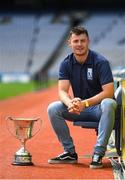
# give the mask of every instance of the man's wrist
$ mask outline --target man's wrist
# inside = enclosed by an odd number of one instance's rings
[[[85,107],[89,107],[90,106],[88,101],[86,99],[85,101]]]
[[[86,108],[90,106],[88,101],[87,100],[83,100],[85,101],[82,101],[82,103],[84,106]]]

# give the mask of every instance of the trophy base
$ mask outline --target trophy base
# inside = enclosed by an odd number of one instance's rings
[[[28,163],[23,163],[17,162],[13,162],[12,165],[21,166],[33,166],[34,164],[32,162]]]
[[[23,166],[30,166],[34,165],[32,162],[32,156],[30,155],[24,155],[26,156],[22,155],[15,155],[14,160],[12,163],[12,165]]]

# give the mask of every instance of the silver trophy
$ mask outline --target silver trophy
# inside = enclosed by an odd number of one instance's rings
[[[12,163],[13,165],[28,166],[33,165],[32,159],[32,155],[30,154],[26,148],[26,141],[31,138],[35,135],[37,134],[40,129],[40,127],[38,127],[38,123],[35,123],[41,118],[21,118],[7,117],[7,126],[10,133],[14,135],[17,139],[19,139],[21,143],[21,148],[15,153],[13,162]]]

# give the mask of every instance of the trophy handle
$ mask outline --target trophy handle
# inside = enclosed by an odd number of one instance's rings
[[[6,119],[6,126],[11,135],[13,135],[15,137],[17,136],[13,133],[12,132],[9,128],[8,125],[8,123],[7,123],[9,119],[12,120],[12,118],[13,117],[10,116],[6,117],[5,121]]]
[[[39,119],[41,119],[39,116],[38,119],[37,117],[35,121],[37,121],[40,120],[40,125],[41,125],[39,128],[31,137],[33,137],[40,131],[42,124],[42,120]]]

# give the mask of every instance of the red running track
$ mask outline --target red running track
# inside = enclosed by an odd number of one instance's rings
[[[47,114],[47,107],[49,103],[53,101],[58,99],[57,90],[56,86],[42,91],[34,92],[29,93],[22,96],[15,97],[8,100],[0,101],[0,179],[114,179],[112,168],[109,159],[104,158],[103,162],[104,162],[104,169],[94,170],[89,168],[89,164],[91,161],[91,159],[84,156],[84,155],[92,153],[93,147],[95,143],[96,139],[95,130],[83,129],[79,127],[74,127],[71,123],[67,122],[70,128],[71,136],[73,137],[77,152],[79,156],[78,164],[71,165],[67,164],[51,165],[47,163],[48,159],[63,152],[63,150],[56,137],[51,127]],[[15,152],[20,148],[20,144],[18,140],[8,131],[6,124],[6,120],[5,120],[7,116],[18,117],[41,117],[43,123],[41,129],[38,134],[28,141],[27,140],[26,146],[28,150],[32,155],[32,160],[35,166],[17,166],[11,165]]]

